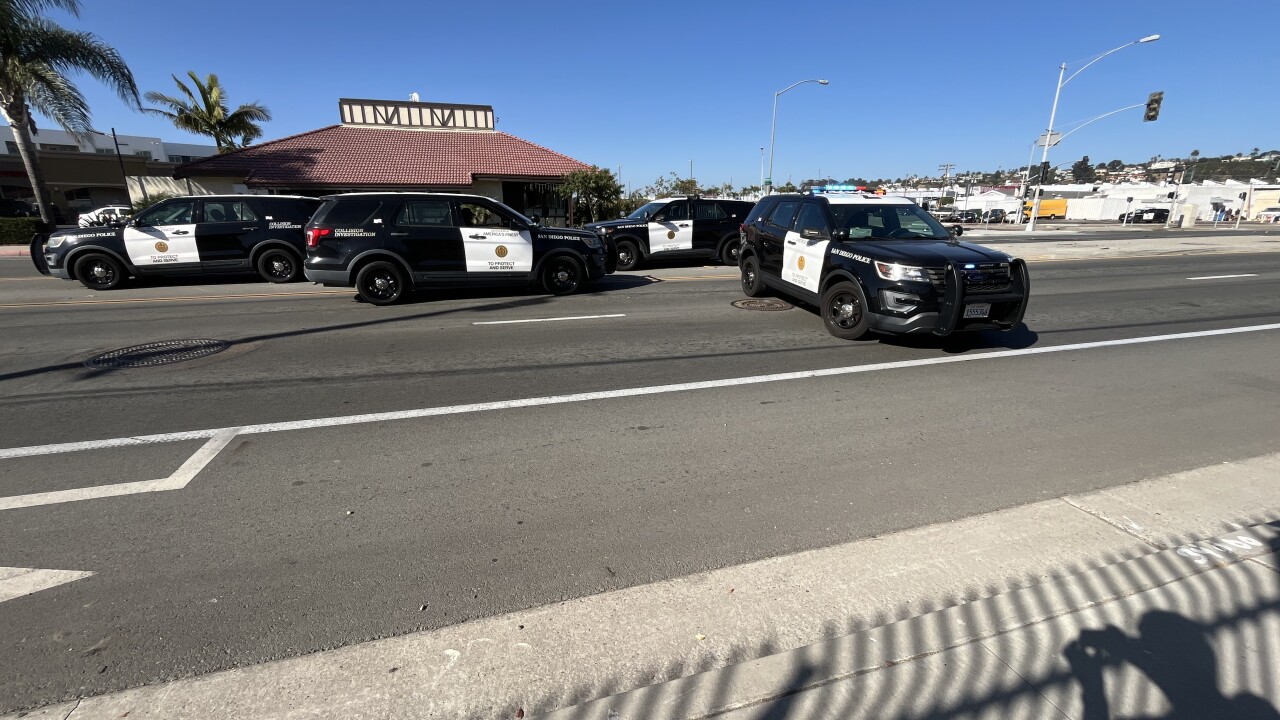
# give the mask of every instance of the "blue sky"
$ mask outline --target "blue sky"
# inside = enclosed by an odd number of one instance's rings
[[[1161,41],[1127,48],[1096,64],[1063,89],[1058,126],[1143,101],[1152,90],[1166,92],[1160,121],[1144,124],[1137,109],[1082,129],[1051,152],[1051,163],[1074,159],[1141,161],[1155,155],[1222,154],[1280,147],[1280,65],[1275,48],[1276,9],[1272,2],[931,2],[647,2],[531,2],[437,3],[418,0],[286,1],[85,0],[81,18],[55,17],[66,26],[93,31],[122,52],[142,90],[174,91],[170,74],[217,72],[235,102],[262,101],[276,118],[265,126],[265,140],[334,124],[338,97],[407,99],[411,91],[430,101],[492,104],[499,129],[596,165],[622,170],[623,181],[636,188],[667,172],[693,173],[705,183],[756,184],[760,178],[761,145],[768,149],[773,93],[800,79],[827,78],[830,86],[801,85],[780,98],[774,181],[823,175],[878,177],[936,173],[938,163],[951,162],[961,171],[1025,165],[1029,144],[1046,126],[1060,61],[1077,68],[1088,57],[1154,32]],[[82,80],[99,129],[185,140],[166,120],[135,113],[90,79]]]

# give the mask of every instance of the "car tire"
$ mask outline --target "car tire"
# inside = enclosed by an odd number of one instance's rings
[[[735,267],[739,266],[740,239],[736,237],[732,237],[723,243],[719,254],[721,262],[726,265]]]
[[[581,264],[573,257],[566,255],[558,255],[547,261],[541,273],[541,282],[544,290],[552,295],[563,296],[572,294],[580,288],[584,279],[584,275]]]
[[[125,281],[125,271],[121,263],[108,255],[99,253],[91,253],[78,258],[74,266],[75,277],[86,287],[95,290],[110,290],[118,288]]]
[[[393,305],[403,300],[408,290],[403,272],[393,263],[385,261],[375,261],[361,268],[356,279],[356,289],[360,299],[371,304],[381,306]]]
[[[865,298],[859,284],[848,281],[841,281],[830,286],[822,295],[820,308],[824,323],[829,333],[838,338],[846,340],[855,340],[867,333],[869,322]]]
[[[630,271],[636,269],[639,265],[641,261],[641,254],[637,244],[631,240],[622,240],[617,242],[617,264],[616,269],[619,271]]]
[[[753,255],[743,258],[740,263],[742,292],[747,296],[753,298],[763,296],[767,291],[760,271],[758,259]]]
[[[257,273],[264,279],[272,283],[289,283],[298,280],[302,273],[302,264],[295,253],[280,248],[273,248],[263,251],[259,256],[256,263]]]

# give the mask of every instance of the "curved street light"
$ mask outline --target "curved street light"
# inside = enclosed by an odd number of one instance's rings
[[[824,86],[829,84],[828,79],[809,79],[797,82],[775,93],[773,108],[773,115],[771,125],[771,133],[769,159],[769,172],[767,178],[765,178],[768,189],[767,194],[771,194],[774,186],[772,181],[773,169],[775,136],[776,132],[776,119],[777,105],[779,96],[801,84],[810,83],[816,83]]]
[[[1049,149],[1053,142],[1053,126],[1056,119],[1056,112],[1062,87],[1073,79],[1086,69],[1103,58],[1130,46],[1152,42],[1160,39],[1160,34],[1152,34],[1130,42],[1095,56],[1072,74],[1064,79],[1065,71],[1067,67],[1066,63],[1060,64],[1060,74],[1051,111],[1048,129],[1046,134],[1041,166],[1046,165]],[[1037,190],[1034,201],[1030,221],[1026,227],[1027,232],[1035,229],[1040,203],[1040,194]]]

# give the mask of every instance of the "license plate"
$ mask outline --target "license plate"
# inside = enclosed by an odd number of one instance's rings
[[[965,306],[963,317],[967,319],[972,318],[985,318],[989,316],[991,303],[979,303]]]

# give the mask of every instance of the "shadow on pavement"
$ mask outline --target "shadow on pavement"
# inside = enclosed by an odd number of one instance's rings
[[[797,720],[815,718],[947,718],[956,717],[1209,720],[1280,720],[1280,712],[1268,698],[1280,697],[1280,533],[1280,522],[1252,516],[1223,526],[1236,530],[1215,538],[1160,538],[1161,547],[1148,554],[1103,556],[1090,563],[1075,563],[1034,576],[1008,578],[1002,587],[986,586],[899,611],[895,616],[853,617],[823,626],[825,642],[785,651],[777,677],[761,678],[764,669],[740,663],[776,652],[771,640],[736,646],[729,653],[704,651],[684,662],[646,668],[596,684],[572,687],[509,707],[509,712],[549,713],[561,707],[555,718],[676,720],[722,716],[738,720]]]

